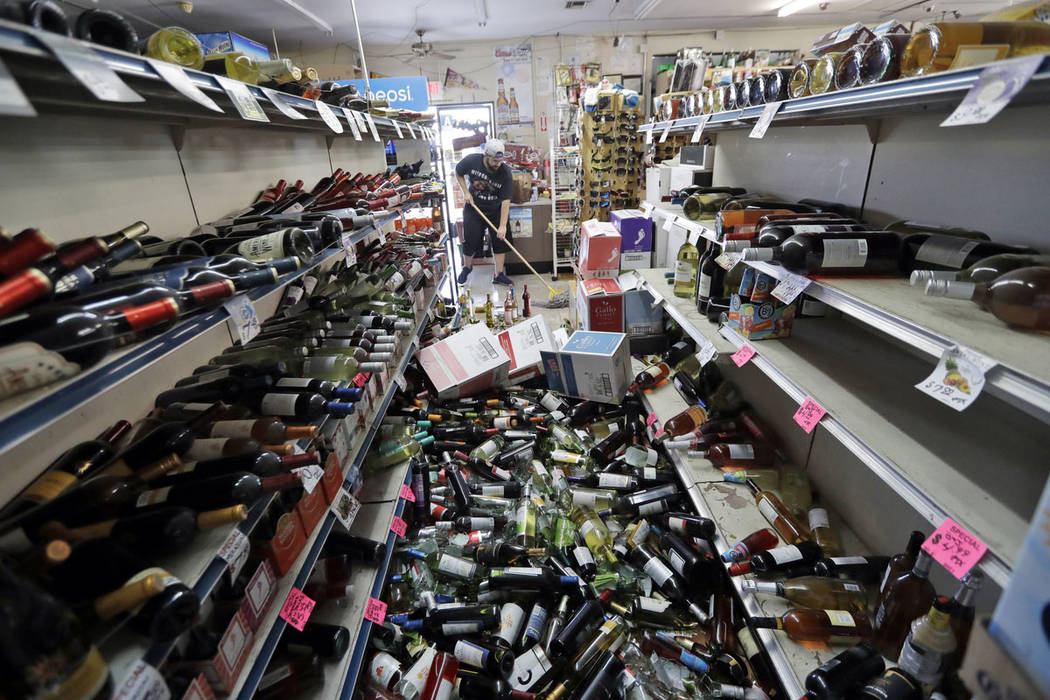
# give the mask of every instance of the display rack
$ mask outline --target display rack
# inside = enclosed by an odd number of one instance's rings
[[[552,240],[552,279],[557,281],[560,267],[571,269],[576,256],[579,228],[579,192],[577,186],[577,178],[579,170],[579,148],[575,146],[559,146],[555,137],[551,138],[551,198],[552,214],[551,218]]]

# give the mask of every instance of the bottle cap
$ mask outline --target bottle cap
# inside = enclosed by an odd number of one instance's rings
[[[106,620],[124,612],[129,611],[141,605],[154,596],[164,591],[165,587],[163,577],[157,574],[153,574],[97,598],[92,605],[99,619]]]
[[[913,270],[909,279],[910,286],[925,286],[926,282],[933,279],[940,279],[951,280],[955,278],[956,273],[952,271],[922,270]]]
[[[973,282],[968,282],[940,279],[931,279],[926,282],[925,292],[927,296],[954,298],[955,299],[968,299],[972,298],[976,286]]]
[[[751,566],[750,561],[746,562],[739,562],[728,567],[728,572],[730,576],[737,576],[746,574],[751,572]],[[722,556],[729,554],[729,551]]]
[[[201,530],[208,530],[224,525],[244,521],[247,517],[247,507],[242,504],[231,507],[202,512],[197,515],[197,527]]]
[[[325,406],[325,411],[330,414],[339,415],[350,415],[354,413],[356,405],[356,403],[328,401]]]
[[[742,250],[743,260],[758,261],[772,261],[774,258],[774,249],[765,247],[750,247]]]
[[[317,430],[317,426],[286,426],[286,439],[289,440],[311,439],[316,436]],[[354,390],[359,392],[361,390]],[[344,391],[340,389],[339,391]]]
[[[319,454],[315,451],[299,454],[294,454],[281,457],[281,461],[282,467],[289,469],[296,468],[308,465],[320,463]]]
[[[742,252],[751,247],[751,240],[727,240],[723,242],[723,252],[727,253],[732,252]]]

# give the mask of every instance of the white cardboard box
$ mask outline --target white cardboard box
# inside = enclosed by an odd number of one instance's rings
[[[541,350],[555,351],[557,347],[553,338],[545,317],[540,314],[520,322],[501,332],[497,336],[500,346],[510,359],[506,385],[514,384],[543,373]]]
[[[419,362],[439,393],[440,398],[454,398],[472,395],[492,386],[502,385],[506,380],[511,358],[502,350],[498,339],[483,324],[469,324],[459,332],[419,351]]]
[[[549,387],[555,391],[578,398],[616,404],[620,403],[629,385],[630,358],[628,338],[622,333],[577,330],[558,352],[541,351]]]

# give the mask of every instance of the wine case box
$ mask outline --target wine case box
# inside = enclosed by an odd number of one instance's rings
[[[744,301],[738,293],[731,296],[730,309],[728,315],[728,325],[744,337],[750,340],[785,338],[790,336],[795,317],[796,304],[785,305],[773,299],[761,302]]]
[[[313,492],[305,493],[296,505],[296,512],[299,517],[305,537],[309,537],[313,530],[323,518],[328,509],[329,504],[323,487],[319,481],[314,487]]]
[[[988,630],[988,618],[981,618],[975,622],[959,674],[964,683],[972,693],[975,700],[1000,700],[1007,698],[1014,700],[1033,700],[1050,696],[1050,685],[1043,681],[1041,688],[1037,688],[1034,681],[1019,665],[1020,659],[1012,658]],[[1041,640],[1045,647],[1045,636]]]
[[[624,210],[614,210],[609,213],[610,221],[621,237],[621,262],[628,253],[650,252],[652,250],[653,234],[652,219],[639,209],[628,209]]]
[[[181,698],[181,700],[215,700],[216,696],[205,675],[201,672],[189,685],[186,691]]]
[[[619,268],[622,238],[620,234],[611,223],[591,219],[583,222],[581,226],[581,235],[578,266],[585,277],[598,277],[593,271],[613,271],[612,277]]]
[[[241,52],[256,61],[270,61],[269,49],[265,45],[232,32],[214,32],[195,34],[208,53],[218,53]]]
[[[256,632],[261,625],[264,617],[272,604],[277,594],[277,577],[270,561],[266,559],[260,560],[245,589],[245,596],[241,603],[240,609],[250,629]]]
[[[457,333],[420,350],[418,354],[419,362],[442,399],[470,396],[493,386],[499,386],[506,382],[510,359],[501,347],[498,338],[482,324],[470,324]]]
[[[549,388],[555,391],[578,398],[616,404],[620,403],[629,385],[630,356],[628,340],[626,334],[576,330],[558,352],[541,351]]]
[[[249,625],[242,611],[238,610],[232,617],[218,644],[218,650],[214,658],[203,663],[201,670],[213,688],[224,694],[231,693],[245,665],[254,641],[254,632]]]
[[[593,278],[580,281],[577,286],[577,313],[578,327],[583,330],[599,331],[613,333],[622,333],[624,329],[624,294],[616,279],[601,279]]]
[[[338,492],[344,481],[344,477],[337,458],[334,454],[330,454],[327,461],[324,473],[320,485],[324,493],[326,500],[330,504],[334,501]]]
[[[278,520],[275,536],[266,543],[267,554],[278,576],[284,576],[291,568],[305,545],[306,538],[304,533],[304,529],[298,514],[293,511],[283,514]]]
[[[500,346],[510,358],[507,380],[503,384],[508,386],[541,374],[543,370],[542,359],[540,354],[542,350],[554,351],[556,347],[545,317],[540,314],[522,321],[501,332],[497,336]]]

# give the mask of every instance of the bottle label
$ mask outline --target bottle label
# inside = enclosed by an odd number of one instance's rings
[[[0,398],[4,398],[67,378],[74,376],[80,372],[81,368],[79,364],[67,361],[61,354],[47,350],[33,342],[17,342],[3,347],[0,351]]]
[[[533,605],[527,624],[526,623],[525,637],[532,640],[537,640],[540,638],[548,616],[548,610],[541,604],[538,603]]]
[[[650,481],[655,481],[658,475],[656,467],[643,467],[643,479]]]
[[[223,450],[227,441],[227,438],[217,438],[205,439],[197,438],[193,443],[186,455],[187,459],[198,460],[209,460],[219,458],[223,456]]]
[[[728,447],[731,459],[743,459],[750,460],[754,459],[754,447],[750,444],[730,444]]]
[[[433,696],[433,700],[450,700],[453,691],[456,685],[451,680],[444,678],[442,678],[439,683],[435,693]]]
[[[654,582],[657,586],[661,586],[674,575],[674,572],[663,563],[659,558],[654,556],[642,567],[644,571]]]
[[[481,496],[502,497],[504,493],[505,487],[499,484],[486,484],[481,486]]]
[[[514,427],[514,419],[507,417],[498,417],[493,420],[493,427],[500,429],[508,429]]]
[[[539,401],[540,404],[550,412],[557,411],[562,403],[561,399],[549,391],[543,395]]]
[[[695,268],[693,264],[687,261],[678,261],[676,265],[674,276],[674,280],[676,284],[692,284],[694,281],[694,274]]]
[[[827,227],[822,225],[795,225],[789,227],[794,234],[803,233],[823,233],[827,231]]]
[[[135,502],[136,507],[139,508],[146,506],[165,502],[172,487],[171,486],[147,491],[139,495]]]
[[[229,421],[218,421],[213,423],[209,434],[213,437],[250,437],[254,425],[256,420],[231,420]]]
[[[483,630],[484,624],[481,620],[447,623],[442,624],[441,631],[445,636],[457,636],[477,633]]]
[[[584,491],[580,489],[574,489],[572,492],[572,499],[573,505],[581,506],[594,507],[598,496],[598,494],[592,491]]]
[[[400,662],[393,656],[385,652],[378,652],[372,658],[369,665],[369,670],[370,676],[381,688],[388,688],[392,682],[394,678],[400,675]]]
[[[469,517],[469,530],[482,530],[491,531],[495,530],[495,521],[493,517]]]
[[[844,590],[855,592],[861,592],[862,588],[858,584],[848,583],[844,583],[843,586]]]
[[[514,603],[506,603],[501,607],[500,614],[500,625],[497,636],[512,646],[514,645],[525,617],[525,613],[522,607]]]
[[[476,668],[483,668],[489,652],[485,649],[473,643],[463,640],[458,640],[454,647],[454,656],[461,662]]]
[[[476,570],[476,566],[470,562],[448,554],[441,554],[438,561],[437,570],[450,576],[467,580],[472,578]]]
[[[529,576],[539,578],[543,576],[543,569],[539,567],[507,567],[503,569],[503,575],[510,575]]]
[[[712,276],[704,273],[705,272],[700,272],[699,277],[699,289],[698,296],[702,298],[710,298],[712,281]]]
[[[945,664],[950,655],[942,653],[925,647],[913,639],[914,631],[908,635],[902,648],[898,662],[899,667],[923,684],[936,685],[943,672]]]
[[[281,665],[277,668],[264,674],[260,679],[257,689],[262,690],[274,685],[286,678],[291,677],[292,673],[292,667],[290,663]]]
[[[797,546],[789,545],[768,550],[767,553],[773,558],[777,565],[782,565],[797,561],[803,560],[803,555]]]
[[[822,263],[822,268],[837,268],[862,267],[866,264],[868,252],[868,242],[864,239],[833,239],[829,238],[823,240],[824,251]]]
[[[580,566],[595,565],[595,561],[590,551],[587,547],[578,546],[573,550],[575,558]]]
[[[237,253],[250,260],[268,260],[286,257],[283,241],[287,230],[280,230],[241,242],[237,248]]]
[[[274,386],[281,387],[307,388],[313,380],[309,378],[283,377],[276,382]]]
[[[957,269],[962,268],[965,261],[970,252],[977,247],[980,241],[963,239],[954,236],[930,235],[920,246],[915,255],[915,260],[945,267]]]
[[[830,526],[828,514],[825,508],[813,508],[808,511],[809,526],[812,531],[819,528],[829,528]]]
[[[639,596],[636,600],[637,607],[642,610],[654,613],[664,613],[670,606],[670,601],[657,599],[643,596]]]
[[[866,564],[868,560],[862,556],[848,556],[844,557],[832,557],[830,558],[833,563],[838,566],[851,565],[861,565]]]
[[[677,517],[669,517],[667,522],[669,530],[681,535],[686,535],[688,534],[686,530],[687,524],[684,519]]]
[[[334,355],[332,356],[313,356],[304,360],[303,369],[303,373],[309,376],[311,371],[330,372],[335,368],[336,364],[340,358]]]
[[[582,456],[576,453],[561,449],[555,449],[550,453],[550,458],[555,461],[574,464],[582,461]]]
[[[772,503],[766,499],[761,499],[758,504],[758,508],[765,518],[772,524],[776,521],[779,515],[776,509]]]
[[[598,476],[598,488],[627,489],[631,487],[631,478],[626,475],[607,473],[600,473]]]
[[[298,394],[288,394],[268,393],[262,399],[260,403],[260,410],[262,415],[287,416],[295,416],[295,406]]]
[[[833,626],[846,627],[856,627],[856,623],[851,613],[847,611],[837,610],[826,610],[824,611]]]
[[[36,479],[25,491],[19,499],[39,504],[52,500],[76,483],[77,479],[74,475],[63,471],[56,470],[45,473]]]
[[[651,526],[647,520],[641,518],[638,523],[633,532],[629,533],[629,541],[633,546],[638,546],[646,540],[651,530]]]
[[[665,511],[667,507],[666,499],[659,499],[640,506],[638,510],[641,517],[646,517],[652,515],[658,514]]]
[[[668,553],[668,558],[672,565],[673,569],[682,575],[685,575],[685,567],[686,563],[684,558],[676,551],[672,549]]]

